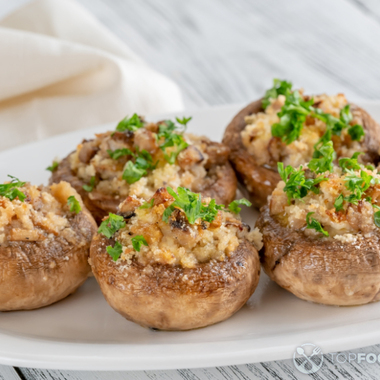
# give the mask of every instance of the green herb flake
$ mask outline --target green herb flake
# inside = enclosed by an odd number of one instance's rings
[[[183,150],[189,145],[184,139],[183,134],[182,136],[183,131],[180,131],[176,125],[170,120],[166,120],[164,123],[160,124],[159,128],[159,132],[157,135],[158,140],[164,139],[163,143],[160,145],[160,149],[164,152],[164,157],[167,162],[173,165],[179,153]],[[180,124],[186,127],[186,123],[182,122]],[[174,149],[167,150],[167,148],[171,148],[174,147]]]
[[[137,252],[141,252],[140,251],[142,245],[148,246],[148,244],[144,237],[141,235],[136,235],[131,239],[133,247]]]
[[[102,222],[98,230],[98,233],[102,234],[108,238],[108,239],[112,237],[116,232],[125,227],[126,224],[123,217],[112,213],[109,213],[109,217]]]
[[[338,212],[339,211],[343,210],[343,206],[344,198],[342,194],[340,194],[336,199],[334,203],[335,210]]]
[[[113,151],[111,150],[107,150],[107,152],[112,159],[115,160],[116,160],[124,156],[128,156],[129,155],[134,156],[134,154],[131,150],[127,148],[122,148],[124,149],[117,149]]]
[[[81,206],[79,202],[75,197],[76,196],[71,196],[67,198],[67,203],[69,207],[70,212],[73,212],[77,214],[82,210]]]
[[[51,166],[49,166],[45,169],[51,172],[55,172],[57,169],[59,165],[59,162],[57,161],[53,161]]]
[[[123,250],[122,245],[117,241],[116,240],[114,247],[110,246],[107,246],[106,249],[108,254],[112,257],[113,261],[117,261],[121,255],[121,254]]]
[[[333,163],[336,157],[336,154],[334,150],[332,141],[328,141],[330,142],[325,143],[319,148],[315,150],[314,155],[315,158],[311,159],[308,164],[308,168],[315,173],[319,174],[328,171],[333,172]]]
[[[92,192],[95,186],[95,180],[96,180],[95,176],[92,176],[90,180],[89,184],[86,184],[82,186],[84,190],[88,192]]]
[[[140,209],[149,209],[153,207],[154,203],[154,198],[152,198],[148,203],[148,201],[143,204],[138,208]]]
[[[374,222],[377,227],[380,227],[380,211],[378,211],[374,213]]]
[[[348,133],[353,141],[360,141],[365,134],[363,127],[361,125],[355,124],[357,125],[352,126],[348,129]]]
[[[127,116],[122,120],[119,122],[116,128],[116,131],[123,132],[127,130],[131,131],[135,131],[143,127],[143,123],[138,115],[135,113],[130,118]]]
[[[192,117],[187,117],[189,118],[184,117],[181,119],[177,117],[176,116],[176,121],[180,124],[184,126],[186,128],[187,128],[187,124],[192,120]]]
[[[361,168],[360,164],[358,162],[358,158],[361,153],[362,155],[362,152],[355,152],[352,156],[351,158],[340,158],[339,161],[339,166],[346,172],[350,170],[360,170]]]
[[[185,214],[187,219],[190,224],[194,224],[196,220],[200,218],[208,222],[212,222],[216,218],[218,211],[223,209],[225,207],[222,205],[217,205],[215,200],[213,198],[208,205],[202,204],[201,195],[196,193],[191,192],[190,190],[182,187],[177,187],[177,193],[170,187],[166,187],[168,192],[175,200],[164,212],[163,217],[163,221],[168,222],[169,218],[173,211],[177,208],[181,209]]]
[[[10,175],[7,176],[11,178],[11,179],[10,183],[4,184],[0,184],[0,196],[3,196],[7,198],[12,201],[17,198],[22,202],[26,199],[26,195],[17,188],[22,187],[27,183],[21,181],[15,177]]]
[[[344,123],[349,124],[352,120],[353,117],[352,116],[350,109],[350,105],[348,104],[342,108],[340,112],[340,118]]]
[[[243,198],[239,200],[235,200],[229,204],[228,209],[232,212],[236,214],[239,214],[241,210],[241,208],[237,206],[240,205],[244,205],[248,207],[252,206],[251,202],[244,198]]]
[[[273,82],[273,86],[272,88],[267,90],[262,101],[262,107],[265,109],[269,106],[271,102],[269,101],[272,99],[276,99],[279,95],[283,95],[288,96],[292,91],[292,83],[284,80],[274,79]]]
[[[300,199],[306,196],[309,191],[312,191],[317,194],[319,193],[319,189],[317,186],[320,182],[329,180],[327,178],[320,176],[314,179],[305,177],[305,173],[302,166],[299,167],[299,169],[295,169],[289,165],[285,169],[282,162],[278,162],[278,171],[282,179],[285,183],[285,186],[283,190],[288,196],[288,201],[289,205],[292,199]]]
[[[151,154],[145,150],[139,151],[138,149],[135,155],[136,159],[134,164],[132,161],[128,161],[124,168],[124,171],[122,177],[128,184],[132,184],[138,181],[144,176],[148,174],[148,170],[152,170],[156,168],[158,161],[153,165],[153,160]]]
[[[132,184],[136,182],[142,178],[143,176],[147,174],[146,170],[133,163],[132,161],[128,161],[124,169],[124,171],[122,177],[128,184]]]
[[[313,229],[327,237],[329,236],[329,233],[323,229],[320,223],[315,219],[310,216],[315,213],[313,212],[309,212],[306,217],[307,227],[307,229]]]

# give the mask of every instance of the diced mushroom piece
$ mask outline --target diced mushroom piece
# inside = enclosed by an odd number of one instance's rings
[[[182,246],[188,249],[192,249],[197,243],[197,239],[198,231],[194,228],[192,228],[183,212],[179,209],[175,209],[172,214],[169,218],[168,224],[164,223],[161,227],[164,236],[168,236],[172,238]]]
[[[166,188],[162,187],[157,190],[153,196],[154,202],[154,206],[156,206],[162,204],[166,204],[166,202],[171,202],[174,200],[172,196],[167,192]]]
[[[157,133],[159,130],[159,125],[156,123],[148,123],[143,127],[146,129],[152,132]]]
[[[95,155],[98,152],[99,148],[96,144],[94,140],[90,141],[84,141],[78,155],[79,160],[87,165],[90,161]]]
[[[193,145],[190,145],[180,152],[177,159],[178,160],[178,164],[183,170],[187,170],[194,166],[194,165],[198,164],[204,160],[204,157],[198,148]]]
[[[138,147],[141,150],[145,150],[152,154],[158,149],[158,147],[156,139],[154,133],[144,128],[141,129],[137,130],[135,133],[134,141],[134,145]]]
[[[207,142],[205,153],[206,153],[208,157],[207,161],[205,165],[205,168],[209,168],[214,165],[221,165],[225,164],[228,160],[229,155],[230,153],[230,149],[226,146],[223,144],[215,142]]]
[[[233,226],[237,228],[241,231],[243,231],[245,228],[249,233],[251,229],[251,228],[249,225],[239,220],[234,218],[228,217],[225,224],[227,226]]]
[[[10,230],[10,232],[8,238],[9,241],[40,241],[45,240],[46,237],[40,232],[36,230],[27,230],[18,228],[14,228]]]
[[[137,198],[133,196],[128,196],[118,207],[118,215],[120,215],[124,217],[125,218],[129,218],[133,216],[136,208],[140,206],[141,206],[142,202]]]
[[[373,230],[374,226],[373,219],[373,212],[374,214],[373,208],[369,202],[358,201],[358,205],[349,204],[346,217],[347,221],[354,230],[361,231],[364,233],[368,233]]]

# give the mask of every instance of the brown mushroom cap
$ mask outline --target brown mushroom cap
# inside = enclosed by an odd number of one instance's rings
[[[70,223],[76,235],[69,241],[60,236],[42,241],[28,242],[24,241],[16,242],[10,242],[5,246],[0,245],[0,311],[23,310],[35,309],[49,305],[62,299],[74,292],[87,278],[91,271],[88,261],[89,250],[92,237],[96,232],[97,226],[91,214],[83,208],[80,213],[74,216]]]
[[[246,149],[242,142],[241,133],[246,128],[245,117],[259,112],[263,112],[262,103],[262,98],[249,104],[234,117],[227,127],[224,135],[223,142],[231,148],[230,160],[239,180],[244,186],[249,194],[250,200],[254,206],[259,208],[267,203],[267,199],[281,179],[277,171],[257,164],[255,159]],[[363,121],[363,127],[366,133],[364,143],[366,147],[365,155],[361,157],[367,162],[378,163],[380,159],[380,125],[364,110],[354,104],[350,104],[352,112],[360,113]]]
[[[194,268],[156,264],[149,265],[144,267],[133,260],[130,265],[119,261],[115,263],[106,251],[106,246],[113,245],[113,241],[101,235],[96,235],[93,240],[90,253],[93,272],[107,301],[115,310],[126,318],[143,326],[163,330],[188,330],[207,326],[224,320],[228,318],[242,307],[253,293],[259,281],[260,267],[258,252],[249,242],[243,241],[233,253],[225,261],[219,262],[214,261],[198,265]]]
[[[261,213],[255,225],[262,231],[264,246],[260,252],[261,260],[264,270],[272,280],[301,299],[323,304],[343,306],[360,305],[380,300],[380,232],[370,237],[365,237],[356,242],[342,242],[333,238],[314,237],[306,236],[302,230],[293,230],[282,225],[270,215],[269,206],[261,208]]]

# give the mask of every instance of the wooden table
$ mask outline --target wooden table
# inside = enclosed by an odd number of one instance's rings
[[[376,0],[276,0],[139,0],[78,0],[102,22],[154,68],[175,80],[181,86],[187,108],[192,108],[231,103],[243,103],[258,98],[275,77],[288,79],[298,86],[303,86],[307,92],[343,92],[351,99],[365,98],[380,99],[380,2]],[[301,375],[290,360],[217,368],[190,370],[104,373],[96,372],[58,371],[15,368],[0,366],[0,380],[28,379],[106,380],[135,379],[380,379],[380,364],[357,363],[334,364],[330,356],[326,354],[324,367],[314,376]],[[0,0],[0,16],[27,0]],[[380,354],[380,345],[353,351]]]

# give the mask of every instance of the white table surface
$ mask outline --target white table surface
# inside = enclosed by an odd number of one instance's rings
[[[380,99],[380,0],[181,0],[78,0],[112,31],[122,39],[154,68],[175,80],[181,86],[187,108],[191,108],[230,103],[243,103],[258,98],[275,77],[288,79],[312,93],[325,92],[332,93],[343,92],[351,99]],[[79,380],[162,379],[312,379],[380,379],[380,364],[333,363],[329,355],[325,355],[323,368],[316,374],[308,376],[298,373],[291,360],[194,370],[128,372],[88,372],[29,369],[0,366],[0,380],[39,379]],[[0,17],[28,0],[0,0]],[[380,344],[351,352],[380,353]]]

